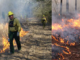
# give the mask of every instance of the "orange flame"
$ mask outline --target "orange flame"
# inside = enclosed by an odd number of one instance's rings
[[[5,52],[9,47],[10,45],[10,43],[9,43],[7,38],[6,37],[2,37],[3,43],[3,48],[0,52],[1,53]],[[21,37],[25,36],[28,32],[23,30],[21,27],[20,37]],[[15,40],[13,41],[14,47],[16,45]],[[8,24],[6,24],[5,28],[7,29],[8,28]]]
[[[59,14],[58,14],[59,16],[61,15]]]
[[[70,46],[75,46],[75,42],[71,43],[70,42]]]
[[[62,19],[62,24],[57,24],[57,23],[52,24],[52,30],[53,32],[58,30],[59,31],[59,30],[62,30],[62,33],[64,31],[64,28],[71,27],[71,28],[80,29],[80,14],[78,15],[79,17],[78,19],[69,19],[66,21],[64,19]],[[68,36],[66,38],[57,37],[56,33],[55,36],[52,36],[52,39],[63,44],[65,44],[70,46],[75,46],[76,45],[76,42],[73,42],[73,43],[69,43],[69,37]],[[65,48],[65,50],[62,50],[64,54],[71,54],[71,52],[70,52],[69,48],[67,46],[62,46],[56,43],[54,43],[53,45],[59,46]],[[64,60],[64,56],[62,54],[58,54],[63,57]],[[68,41],[67,42],[65,42],[65,39],[68,39]],[[79,36],[79,39],[80,39],[80,36]],[[59,58],[59,60],[61,59]],[[55,36],[56,36],[56,37]],[[53,42],[53,41],[52,41]]]
[[[60,38],[60,42],[63,43],[64,43],[64,39]]]
[[[71,53],[68,47],[66,46],[60,46],[59,44],[55,43],[51,45],[55,45],[61,47],[65,49],[65,50],[66,51],[62,50],[64,54],[71,54]],[[61,59],[65,59],[63,55],[61,54],[63,53],[58,53],[58,55],[59,55],[63,58]],[[60,58],[58,59],[60,60]]]
[[[53,26],[52,24],[52,30],[55,30],[62,29],[62,26],[58,24],[54,24]]]
[[[61,46],[59,44],[55,43],[51,45],[55,45],[66,49],[65,50],[67,50],[65,51],[63,50],[63,52],[64,54],[71,54],[71,53],[69,49],[67,46]],[[67,51],[67,52],[66,51]]]
[[[59,54],[58,52],[58,56],[59,55],[63,58],[61,59],[65,59],[63,55],[61,54],[63,53]],[[58,59],[60,60],[60,58]]]
[[[59,37],[60,41],[56,38],[53,36],[52,35],[52,39],[54,39],[56,41],[64,44],[64,42],[66,45],[75,46],[75,42],[69,44],[69,41],[68,41],[65,43],[64,40],[65,39],[60,38]]]
[[[3,46],[4,46],[2,50],[1,49],[0,53],[5,52],[6,49],[8,49],[10,44],[9,43],[8,41],[4,36],[2,40],[3,40]]]
[[[28,31],[24,31],[21,27],[20,37],[22,37],[28,33]]]

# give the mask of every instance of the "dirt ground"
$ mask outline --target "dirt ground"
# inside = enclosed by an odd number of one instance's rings
[[[25,36],[21,38],[21,44],[22,48],[20,52],[17,52],[17,46],[13,47],[15,48],[15,53],[13,55],[9,55],[9,50],[10,52],[9,48],[8,51],[7,49],[5,53],[1,53],[0,56],[0,60],[51,60],[52,56],[51,57],[52,53],[52,50],[51,43],[52,45],[51,40],[52,42],[51,37],[51,26],[47,25],[45,29],[42,29],[44,28],[40,25],[42,24],[38,22],[40,21],[33,20],[35,21],[31,21],[28,23],[28,27],[25,21],[25,25],[23,24],[25,28],[24,29],[24,30],[28,29],[26,28],[29,27],[28,31],[29,31]]]

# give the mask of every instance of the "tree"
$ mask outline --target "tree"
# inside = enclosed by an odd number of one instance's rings
[[[62,15],[62,0],[60,2],[60,15]]]
[[[66,0],[66,8],[67,14],[69,11],[69,2],[70,1]]]
[[[45,15],[49,23],[51,23],[51,15],[52,11],[51,7],[52,9],[51,4],[51,0],[35,0],[38,2],[38,6],[37,4],[36,8],[34,8],[34,15],[38,17],[36,18],[42,19],[42,16]]]
[[[77,0],[75,0],[75,11],[77,11]]]

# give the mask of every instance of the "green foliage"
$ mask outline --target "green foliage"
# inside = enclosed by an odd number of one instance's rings
[[[51,23],[51,15],[52,11],[51,6],[51,0],[35,0],[39,3],[38,4],[34,9],[33,11],[35,16],[41,20],[43,15],[45,15],[47,19],[48,23]]]

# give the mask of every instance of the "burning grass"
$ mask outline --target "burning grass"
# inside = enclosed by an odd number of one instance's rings
[[[0,51],[0,53],[3,53],[4,52],[9,48],[10,44],[8,41],[8,34],[7,36],[8,32],[8,25],[7,22],[4,26],[4,24],[0,24],[1,28],[0,29],[3,33],[2,37],[3,35],[2,39],[3,47]],[[29,31],[24,31],[21,27],[20,37],[21,37],[25,36],[28,32]],[[13,41],[14,47],[16,45],[15,42],[16,41]]]
[[[53,45],[55,45],[55,46],[59,46],[59,47],[64,48],[61,53],[58,53],[58,55],[60,55],[62,57],[62,59],[66,59],[64,58],[63,54],[70,55],[71,54],[70,48],[68,47],[67,46],[75,46],[75,45],[78,45],[80,43],[79,40],[80,40],[80,16],[78,14],[79,18],[76,19],[72,19],[72,18],[71,19],[62,19],[62,21],[58,23],[54,23],[52,24],[52,33],[54,34],[52,35],[52,41],[54,41],[55,40],[57,43],[55,43],[53,42]],[[63,44],[62,46],[61,44]],[[64,46],[65,44],[66,46]],[[56,44],[59,43],[59,44]],[[60,57],[59,60],[60,60]],[[59,44],[60,44],[60,45]]]

